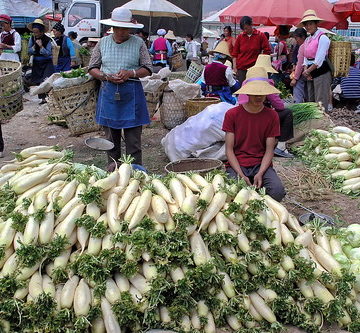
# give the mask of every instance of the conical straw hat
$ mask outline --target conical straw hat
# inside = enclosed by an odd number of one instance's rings
[[[315,10],[309,9],[304,12],[303,17],[300,23],[302,23],[302,24],[309,21],[323,21],[323,19],[319,18],[316,13]]]
[[[279,73],[272,67],[271,62],[271,57],[270,55],[260,54],[258,57],[254,66],[249,69],[256,67],[261,67],[265,69],[268,73]]]
[[[167,34],[165,36],[166,39],[175,40],[176,40],[176,36],[175,36],[173,31],[172,30],[168,30]]]
[[[261,67],[254,67],[249,69],[246,76],[246,80],[244,81],[243,86],[234,94],[257,95],[261,95],[280,94],[280,91],[271,85],[268,80],[268,76],[266,70]]]
[[[229,57],[230,58],[232,58],[230,54],[228,45],[226,41],[221,41],[216,47],[215,49],[208,52],[209,54],[213,55],[215,53],[220,53],[225,55]]]

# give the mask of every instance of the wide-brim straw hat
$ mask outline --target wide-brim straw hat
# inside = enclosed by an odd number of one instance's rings
[[[176,40],[177,37],[175,36],[173,31],[172,30],[168,30],[167,34],[165,36],[166,39],[175,40]]]
[[[111,18],[109,19],[100,20],[99,22],[102,24],[114,27],[131,28],[140,29],[144,27],[144,25],[139,23],[138,23],[132,19],[132,14],[130,10],[125,8],[119,7],[118,7],[113,10],[111,14]]]
[[[306,22],[311,21],[316,21],[320,22],[324,20],[323,19],[318,17],[315,11],[316,10],[309,9],[304,12],[302,20],[301,19],[300,24],[304,25],[303,24]]]
[[[246,76],[246,80],[244,81],[243,85],[235,94],[253,95],[257,95],[261,96],[273,94],[280,94],[280,91],[270,84],[268,80],[268,75],[265,69],[261,67],[254,67],[249,69]]]
[[[279,73],[272,67],[271,62],[271,57],[270,55],[260,54],[257,59],[255,65],[252,67],[251,68],[257,67],[261,67],[265,69],[267,73]]]
[[[215,53],[219,53],[223,54],[227,56],[231,59],[233,57],[231,57],[228,45],[229,44],[225,41],[220,41],[222,42],[218,43],[215,49],[208,52],[211,56],[212,55]]]
[[[32,31],[33,27],[33,24],[38,24],[44,26],[45,30],[45,32],[48,30],[44,22],[42,21],[44,20],[39,19],[35,19],[33,22],[28,24],[27,27],[28,29]]]

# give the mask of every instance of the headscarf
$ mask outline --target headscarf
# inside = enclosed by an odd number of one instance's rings
[[[223,60],[227,58],[228,56],[224,54],[215,52],[213,55],[214,56],[214,60]]]
[[[10,24],[12,23],[12,18],[9,16],[5,14],[1,14],[0,17],[0,22],[4,22]]]
[[[64,33],[65,29],[63,25],[59,22],[58,22],[54,25],[53,29],[54,29],[62,33]]]
[[[162,36],[166,35],[166,30],[164,29],[158,29],[157,31],[157,35]]]

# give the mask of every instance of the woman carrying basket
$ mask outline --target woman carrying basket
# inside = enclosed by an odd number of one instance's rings
[[[102,38],[93,51],[89,66],[89,71],[92,76],[102,81],[97,106],[96,119],[99,124],[103,126],[108,139],[114,143],[114,148],[108,152],[109,172],[115,167],[114,160],[118,161],[121,156],[121,139],[123,130],[126,149],[126,154],[133,157],[136,164],[142,164],[142,157],[141,140],[142,126],[150,123],[144,92],[139,78],[152,74],[152,68],[150,56],[143,40],[130,34],[130,28],[142,28],[143,24],[138,24],[132,20],[131,10],[119,7],[114,9],[110,18],[99,22],[113,27],[113,34]]]

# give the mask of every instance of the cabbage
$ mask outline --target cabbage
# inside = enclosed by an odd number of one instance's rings
[[[348,234],[348,240],[352,246],[353,247],[360,247],[360,225],[358,224],[352,224],[347,228]]]
[[[352,260],[360,260],[360,248],[358,247],[356,248],[354,248],[349,251],[349,258]]]
[[[338,253],[334,255],[334,257],[341,265],[343,267],[347,269],[350,268],[350,264],[351,264],[350,260],[343,254],[342,253]]]
[[[347,244],[343,246],[342,249],[345,254],[349,259],[350,257],[350,251],[354,248],[349,244]]]

